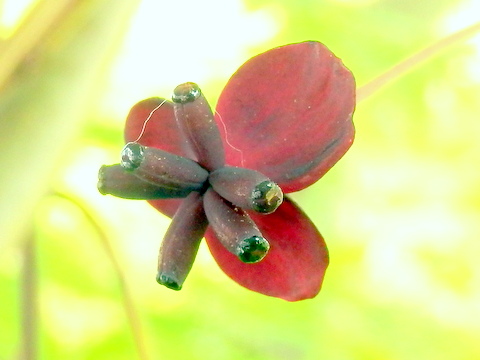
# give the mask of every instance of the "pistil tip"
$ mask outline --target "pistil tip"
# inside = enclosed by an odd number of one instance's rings
[[[255,211],[262,213],[268,214],[273,212],[280,206],[283,201],[283,193],[279,186],[275,183],[271,181],[264,181],[257,185],[252,193],[252,206]]]
[[[98,174],[98,178],[97,187],[98,191],[103,195],[109,194],[108,193],[106,190],[106,185],[105,180],[106,182],[105,176],[106,178],[105,172],[106,166],[104,165],[102,165],[99,170]]]
[[[237,251],[237,255],[242,262],[247,263],[255,263],[261,261],[266,255],[270,247],[269,242],[264,238],[256,235],[249,238],[243,240],[238,246]]]
[[[160,284],[165,286],[170,289],[178,291],[181,290],[182,286],[181,284],[178,284],[178,282],[172,278],[167,275],[162,273],[158,273],[156,277],[156,281]]]
[[[173,102],[183,104],[195,101],[201,95],[201,91],[198,85],[192,82],[187,82],[176,87],[173,92],[172,99]]]
[[[144,147],[138,143],[134,142],[130,142],[125,145],[121,153],[121,165],[124,169],[128,171],[132,171],[139,167],[142,162],[144,158]]]

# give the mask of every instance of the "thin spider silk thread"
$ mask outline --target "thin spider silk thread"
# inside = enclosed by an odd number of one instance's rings
[[[221,115],[218,111],[215,110],[215,113],[218,115],[220,123],[221,123],[224,130],[225,136],[225,140],[226,142],[231,148],[240,153],[241,163],[242,166],[244,166],[244,160],[243,151],[240,149],[236,147],[230,142],[228,138],[228,134],[226,126]],[[139,135],[133,142],[134,143],[138,142],[141,138],[145,132],[147,124],[154,114],[167,100],[165,99],[150,112],[148,116],[145,120],[143,124],[142,129]]]
[[[148,122],[151,118],[153,116],[154,112],[158,110],[167,100],[165,99],[149,113],[148,117],[144,121],[142,129],[139,135],[135,141],[133,141],[134,143],[138,142],[145,132],[146,126]]]
[[[244,162],[243,151],[232,144],[230,142],[228,139],[228,134],[226,126],[220,114],[216,109],[215,112],[218,115],[220,123],[222,124],[224,130],[225,136],[225,140],[226,142],[231,148],[240,153],[242,167],[244,166]]]

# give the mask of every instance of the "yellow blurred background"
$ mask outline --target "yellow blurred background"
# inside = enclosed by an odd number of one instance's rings
[[[0,359],[234,359],[423,360],[480,359],[480,141],[480,35],[474,35],[446,46],[439,40],[480,21],[480,0],[397,1],[393,0],[207,0],[203,1],[123,0],[4,0],[0,2]],[[227,79],[247,58],[276,46],[304,40],[317,40],[326,44],[354,72],[361,95],[365,85],[404,59],[439,41],[441,51],[368,96],[362,96],[354,117],[357,133],[355,143],[345,157],[317,184],[293,196],[320,229],[329,246],[331,261],[321,293],[313,300],[291,303],[253,293],[232,282],[218,268],[204,245],[182,292],[169,290],[155,283],[156,254],[169,220],[141,201],[130,201],[100,195],[96,188],[98,167],[118,161],[125,115],[135,102],[151,96],[168,97],[176,85],[189,80],[199,83],[213,107]]]

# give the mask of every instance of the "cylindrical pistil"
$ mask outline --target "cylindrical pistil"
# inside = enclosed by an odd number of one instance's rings
[[[195,154],[199,164],[209,171],[216,169],[224,165],[225,158],[222,139],[211,109],[208,103],[197,84],[189,82],[180,85],[175,88],[172,97],[174,104],[175,115],[180,131],[187,140],[191,151]]]
[[[268,214],[276,210],[283,200],[283,193],[278,185],[262,174],[256,171],[244,168],[226,166],[212,172],[209,176],[209,182],[215,191],[232,203],[244,209],[250,209],[262,213]]]
[[[242,261],[246,263],[254,263],[263,259],[269,250],[269,243],[262,235],[257,226],[246,212],[228,202],[219,195],[210,187],[204,195],[204,209],[209,222],[218,239],[225,247],[229,251],[235,255]]]
[[[159,254],[158,263],[157,282],[174,290],[180,290],[187,276],[191,269],[197,253],[200,242],[203,237],[208,225],[208,221],[203,210],[203,203],[201,195],[197,192],[192,192],[183,201],[175,214],[169,227],[164,237]]]
[[[120,164],[114,164],[116,165],[102,166],[99,171],[97,187],[100,193],[104,195],[109,194],[126,199],[147,200],[173,198],[181,198],[185,197],[191,192],[191,188],[178,188],[176,189],[166,188],[147,182],[129,172],[125,171]]]
[[[208,172],[192,160],[176,155],[172,154],[156,148],[143,146],[137,143],[127,143],[122,151],[122,159],[121,166],[126,170],[143,180],[162,187],[177,190],[200,190],[203,186],[208,176]]]

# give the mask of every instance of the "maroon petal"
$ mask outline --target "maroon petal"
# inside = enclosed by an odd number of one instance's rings
[[[173,103],[161,98],[150,98],[139,102],[132,107],[127,117],[124,134],[126,142],[135,142],[141,134],[138,143],[146,146],[155,147],[174,154],[186,157],[188,156],[183,149],[185,140],[180,134],[176,121],[173,108]]]
[[[278,184],[284,192],[291,192],[300,190],[315,182],[337,162],[351,145],[354,135],[352,119],[355,103],[355,81],[349,70],[321,43],[310,41],[276,48],[254,57],[241,66],[228,82],[218,101],[216,118],[223,136],[227,164],[255,169],[263,173]]]
[[[207,232],[206,237],[208,245],[216,261],[226,274],[241,285],[254,291],[267,295],[282,298],[289,301],[296,301],[313,297],[319,292],[328,263],[328,253],[324,240],[314,225],[308,218],[290,199],[286,198],[282,204],[273,214],[265,215],[250,213],[252,218],[270,244],[270,251],[262,261],[252,264],[243,263],[221,245],[210,228]]]

